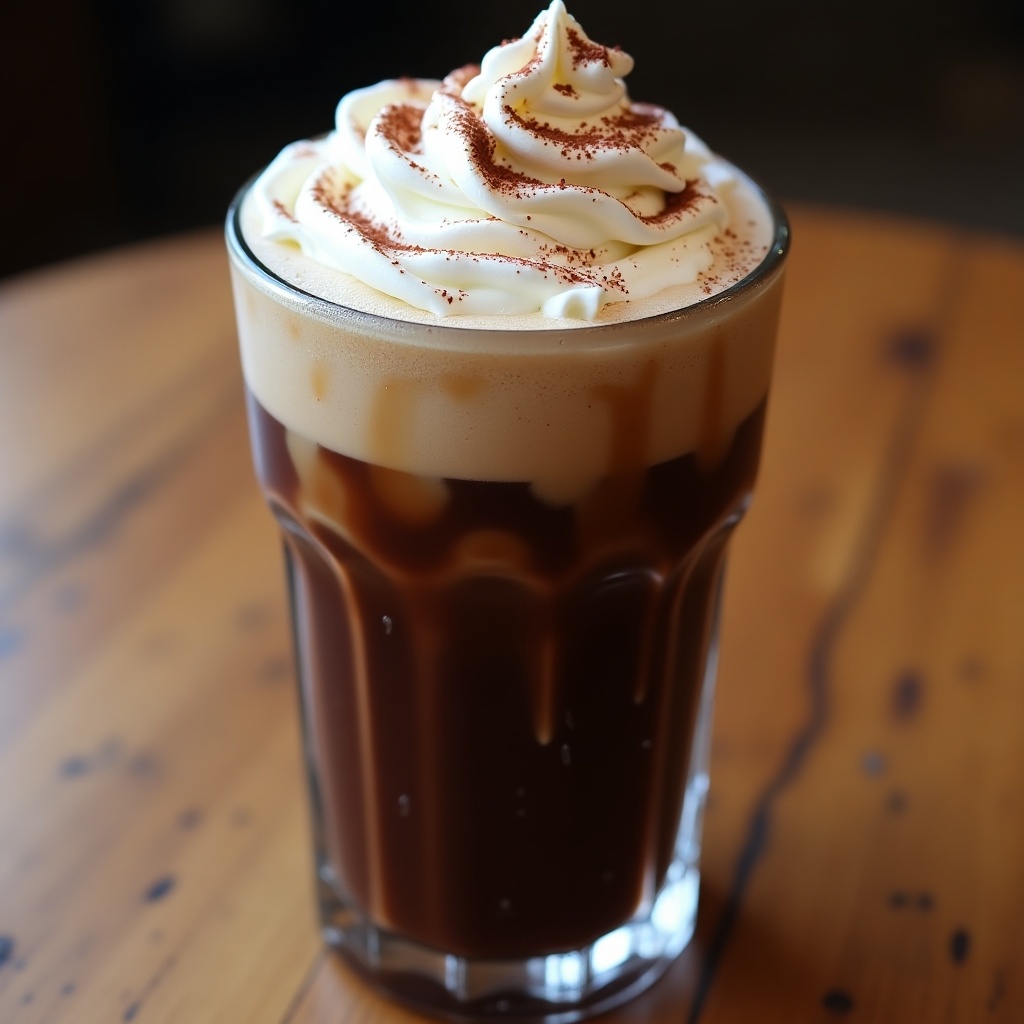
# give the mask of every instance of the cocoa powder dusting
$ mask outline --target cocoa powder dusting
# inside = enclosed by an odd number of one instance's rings
[[[425,252],[424,247],[404,242],[399,234],[391,232],[387,226],[363,213],[352,209],[346,201],[348,195],[344,192],[339,194],[332,186],[329,174],[323,174],[312,186],[312,196],[316,203],[331,213],[351,229],[356,231],[377,251],[383,255],[389,256],[396,252]]]
[[[459,99],[466,84],[480,73],[480,67],[476,64],[467,64],[449,73],[443,80],[439,89],[439,93]]]
[[[697,277],[703,295],[709,296],[726,288],[739,281],[752,271],[765,257],[770,247],[766,245],[756,245],[748,239],[739,240],[732,229],[727,228],[714,238],[712,244],[719,262],[724,264],[717,273],[701,272]]]
[[[560,147],[562,157],[570,158],[574,154],[593,160],[598,150],[628,151],[632,149],[641,150],[656,138],[662,127],[662,110],[629,108],[616,115],[601,118],[600,123],[592,125],[582,121],[578,130],[571,132],[520,114],[507,104],[503,109],[506,124],[515,125],[541,139]]]
[[[683,190],[677,193],[667,193],[666,198],[666,204],[662,211],[654,215],[639,217],[644,223],[653,226],[667,225],[675,221],[684,213],[699,203],[702,199],[717,202],[716,198],[712,195],[702,191],[697,180],[688,180]]]
[[[570,49],[572,53],[573,67],[578,68],[583,63],[600,63],[610,67],[610,61],[607,48],[602,45],[591,42],[583,37],[573,27],[567,27],[566,33]]]
[[[388,258],[393,265],[399,265],[399,260],[392,258],[397,254],[420,254],[433,253],[448,258],[459,255],[470,255],[478,262],[482,261],[507,264],[525,268],[531,268],[545,275],[551,275],[566,285],[600,283],[595,270],[564,266],[541,259],[492,254],[463,254],[453,250],[429,248],[405,241],[397,230],[393,231],[385,224],[349,206],[347,202],[348,190],[336,191],[328,174],[324,174],[313,186],[312,193],[315,202],[336,217],[350,230],[356,231],[376,252]],[[462,301],[467,295],[463,292],[455,296],[441,289],[434,289],[449,304],[456,300]],[[563,247],[567,253],[573,251]]]
[[[597,260],[597,254],[594,249],[584,250],[574,249],[562,244],[544,245],[538,251],[543,255],[554,255],[561,259],[567,265],[575,264],[584,267],[593,266]]]
[[[379,131],[394,150],[400,154],[421,152],[423,109],[412,104],[393,104],[382,109],[379,114]]]
[[[546,187],[544,182],[496,162],[494,157],[495,141],[485,123],[466,102],[458,98],[460,108],[455,117],[457,133],[463,137],[475,167],[490,187],[507,195],[525,195]]]
[[[276,211],[292,223],[297,223],[296,219],[280,200],[274,198],[273,205]]]
[[[656,134],[656,130],[662,127],[666,111],[661,108],[646,104],[637,103],[630,106],[617,115],[603,117],[602,122],[606,127],[613,131],[644,139],[650,139]]]
[[[528,77],[531,71],[540,66],[541,62],[541,56],[538,52],[518,70],[510,72],[506,77],[510,79],[524,77]]]

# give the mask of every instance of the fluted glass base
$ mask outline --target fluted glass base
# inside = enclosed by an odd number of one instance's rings
[[[327,943],[375,987],[418,1010],[452,1020],[532,1018],[550,1024],[568,1024],[603,1012],[634,997],[655,982],[690,941],[695,924],[700,874],[695,865],[685,865],[681,856],[673,865],[648,914],[614,930],[581,949],[522,959],[485,960],[460,957],[424,947],[373,925],[365,916],[339,898],[326,865],[321,871],[319,894],[324,933]]]

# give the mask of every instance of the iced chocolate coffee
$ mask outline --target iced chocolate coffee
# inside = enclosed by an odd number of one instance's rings
[[[780,295],[786,225],[756,187],[657,107],[630,102],[623,83],[631,58],[591,41],[558,0],[523,35],[441,81],[395,80],[346,96],[331,135],[288,147],[236,201],[227,227],[257,473],[285,538],[315,828],[322,916],[327,940],[380,986],[430,1011],[463,1017],[531,1013],[566,1020],[603,1009],[652,981],[692,934],[721,577],[728,540],[748,503],[756,474]]]

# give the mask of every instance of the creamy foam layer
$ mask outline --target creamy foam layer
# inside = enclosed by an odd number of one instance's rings
[[[770,275],[724,302],[713,301],[678,314],[586,330],[536,331],[480,331],[379,319],[275,287],[274,282],[236,265],[233,270],[243,367],[247,384],[264,408],[298,436],[345,455],[421,477],[531,482],[537,495],[555,504],[574,502],[609,473],[631,472],[692,452],[710,466],[723,454],[736,427],[764,400],[768,388],[781,287],[780,274]]]

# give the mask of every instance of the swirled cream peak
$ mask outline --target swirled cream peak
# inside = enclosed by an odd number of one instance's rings
[[[555,0],[524,36],[489,50],[480,66],[453,71],[444,81],[394,80],[348,94],[338,105],[335,130],[322,140],[292,144],[267,168],[252,190],[264,239],[297,245],[311,261],[354,277],[373,290],[434,314],[509,315],[532,314],[592,321],[605,304],[644,299],[674,285],[693,283],[721,262],[722,234],[728,229],[735,172],[663,108],[631,102],[623,80],[634,64],[626,53],[591,41],[560,0]],[[733,265],[721,288],[743,276],[763,254],[756,252],[749,266]]]

